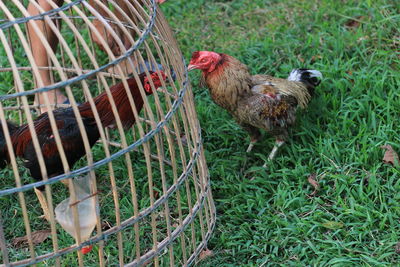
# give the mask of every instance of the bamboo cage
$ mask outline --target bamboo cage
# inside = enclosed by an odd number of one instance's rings
[[[196,114],[185,62],[170,27],[155,0],[0,0],[0,141],[7,152],[1,161],[9,163],[0,170],[1,183],[0,196],[0,263],[4,266],[132,266],[188,266],[196,262],[199,255],[206,246],[215,225],[216,215],[210,187],[209,175],[202,147],[201,130]],[[73,166],[69,165],[55,111],[72,109],[83,143],[85,153]],[[48,174],[44,147],[34,124],[41,112],[41,108],[47,108],[52,132],[62,164],[61,174]],[[33,150],[43,180],[32,179],[31,170],[25,167],[26,159],[17,155],[14,143],[20,137],[12,132],[7,122],[13,122],[19,127],[26,126],[32,138]],[[110,89],[117,83],[121,83],[127,95],[126,100],[135,119],[133,126],[125,129]],[[70,236],[58,222],[54,210],[66,198],[72,211],[75,237]],[[86,218],[79,213],[80,205],[89,198],[94,204],[94,214],[86,213],[87,217],[94,216],[94,229],[89,238],[82,238],[80,223]],[[90,144],[79,106],[83,103],[90,104],[99,138],[94,145]],[[105,91],[116,123],[111,127],[103,127],[100,111],[93,100]],[[139,77],[141,72],[151,80],[152,73],[165,74],[161,87],[150,82],[152,94],[147,96]],[[84,199],[79,199],[74,181],[82,177],[88,180],[90,194]],[[137,82],[144,108],[138,108],[126,81],[131,77]],[[49,208],[49,221],[42,218],[43,211],[34,190],[40,186],[44,188],[45,202]],[[46,65],[40,65],[34,51],[38,47],[34,35],[46,50]],[[55,104],[54,91],[59,90],[70,100],[62,104]],[[48,236],[39,241],[34,238],[38,231],[48,232]],[[93,244],[92,252],[83,255],[81,249]],[[26,236],[26,241],[18,245],[14,239]],[[49,82],[43,78],[43,73],[49,77]],[[29,8],[34,8],[38,13],[32,13]],[[43,8],[43,2],[52,8]]]

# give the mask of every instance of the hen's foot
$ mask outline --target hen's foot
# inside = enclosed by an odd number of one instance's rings
[[[255,143],[257,142],[255,141],[251,141],[246,151],[246,153],[247,153],[251,152],[253,148]]]
[[[268,157],[268,161],[263,165],[264,169],[267,165],[267,163],[272,161],[275,157],[277,153],[279,148],[285,143],[285,141],[277,139],[273,148],[271,152]]]
[[[251,152],[256,142],[258,142],[259,138],[258,136],[256,137],[251,137],[249,146],[248,147],[246,151],[246,153],[247,153]]]

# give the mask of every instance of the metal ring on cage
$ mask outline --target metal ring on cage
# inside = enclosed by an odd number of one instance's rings
[[[48,265],[107,266],[110,262],[128,266],[142,266],[152,262],[157,266],[187,266],[193,263],[207,244],[215,225],[215,209],[212,197],[208,170],[203,151],[200,125],[198,121],[184,59],[164,16],[153,0],[29,0],[26,6],[18,0],[10,0],[7,5],[0,1],[0,81],[0,173],[2,185],[0,189],[1,204],[0,223],[0,261],[6,266],[25,266],[43,262]],[[37,242],[35,234],[44,232],[51,237]],[[61,95],[69,100],[58,104],[57,96]],[[22,244],[14,241],[25,236]],[[47,222],[40,215],[44,212]]]

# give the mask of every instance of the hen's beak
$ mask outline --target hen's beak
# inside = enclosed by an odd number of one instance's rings
[[[195,65],[189,64],[187,68],[188,71],[190,71],[197,68],[197,66]]]

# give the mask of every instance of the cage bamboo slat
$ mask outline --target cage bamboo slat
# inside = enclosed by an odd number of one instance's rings
[[[184,59],[164,16],[154,0],[38,0],[0,0],[0,137],[4,136],[5,148],[8,152],[8,165],[0,171],[1,182],[0,197],[0,262],[5,266],[25,266],[34,264],[56,266],[139,266],[151,264],[155,266],[190,266],[206,246],[215,225],[215,210],[210,187],[209,175],[203,152],[200,126],[198,122]],[[69,163],[53,110],[71,107],[82,137],[85,155],[71,167]],[[34,151],[43,180],[35,181],[24,166],[24,159],[16,156],[12,141],[19,137],[11,133],[6,121],[11,121],[21,126],[26,124],[32,137]],[[42,107],[47,109],[52,132],[62,164],[61,174],[54,175],[47,173],[43,146],[34,125]],[[78,207],[77,193],[73,182],[76,177],[88,177],[90,184],[90,197],[95,203],[95,230],[88,239],[82,240]],[[136,122],[131,128],[125,129],[110,89],[116,83],[122,83],[127,96],[124,104],[129,104]],[[55,220],[54,207],[69,196],[76,234],[74,239]],[[100,138],[91,147],[79,107],[84,102],[90,105]],[[115,125],[104,128],[94,98],[105,91],[115,120]],[[143,72],[149,79],[152,72],[165,73],[166,78],[158,88],[150,81],[153,94],[147,95],[138,75]],[[49,209],[49,222],[40,217],[42,210],[33,190],[44,185],[45,199]],[[133,77],[138,85],[144,108],[138,108],[126,82],[128,77]],[[46,65],[40,65],[34,51],[37,44],[34,35],[46,50]],[[38,230],[50,230],[49,238],[37,243],[33,237]],[[53,93],[59,89],[68,99],[68,104],[56,104]],[[14,244],[13,239],[27,236],[26,246]],[[83,255],[80,249],[92,244],[94,248],[90,253]],[[29,7],[38,11],[34,15]]]

